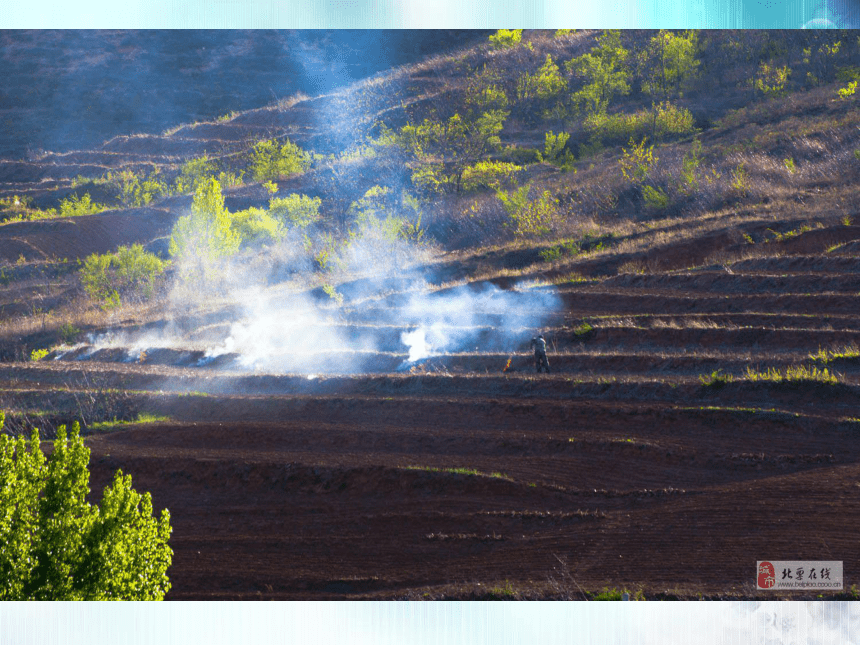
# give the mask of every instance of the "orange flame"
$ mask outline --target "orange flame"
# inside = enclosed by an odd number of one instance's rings
[[[510,367],[512,362],[512,357],[509,357],[505,366],[503,370],[502,369],[503,373],[506,373]]]

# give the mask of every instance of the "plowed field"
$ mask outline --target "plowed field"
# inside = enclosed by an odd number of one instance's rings
[[[229,353],[207,363],[199,341],[207,320],[189,321],[170,347],[81,346],[38,363],[0,365],[0,380],[21,406],[75,411],[89,391],[116,387],[128,405],[170,420],[91,433],[94,490],[101,490],[118,467],[133,475],[136,489],[151,491],[157,508],[169,507],[174,525],[171,599],[481,597],[577,597],[580,591],[622,586],[654,596],[748,597],[754,595],[755,560],[843,560],[847,586],[858,565],[857,528],[860,524],[860,361],[847,355],[830,361],[842,382],[757,382],[741,377],[744,370],[809,365],[818,349],[856,346],[860,340],[857,259],[808,255],[741,261],[727,268],[626,276],[559,287],[559,306],[546,314],[552,373],[535,375],[525,339],[515,352],[485,351],[439,354],[397,372],[407,358],[395,330],[377,321],[399,296],[393,293],[350,307],[337,323],[355,337],[376,339],[362,373],[338,375],[339,354],[327,357],[319,374],[282,374],[241,371]],[[704,385],[700,377],[718,371],[740,377],[722,385]],[[491,339],[495,320],[488,313],[477,337]],[[217,326],[202,335],[210,341],[220,333]]]

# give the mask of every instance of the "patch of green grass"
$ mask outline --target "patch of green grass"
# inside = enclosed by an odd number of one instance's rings
[[[463,467],[443,468],[416,466],[406,466],[406,470],[419,470],[429,472],[441,472],[455,474],[468,475],[484,477],[496,478],[500,479],[511,480],[512,478],[505,474],[500,472],[496,472],[488,473],[479,471],[476,469],[472,469]]]
[[[488,598],[494,600],[508,600],[516,598],[516,592],[510,582],[506,580],[504,586],[497,586],[487,590],[487,594]]]
[[[713,371],[710,375],[700,375],[699,378],[703,386],[718,389],[733,381],[734,377],[729,374],[723,374],[721,369]]]
[[[109,431],[124,426],[135,424],[144,424],[166,422],[171,421],[170,417],[164,416],[160,416],[148,413],[141,413],[133,420],[126,420],[126,421],[114,419],[113,421],[98,422],[91,425],[89,429],[100,431]]]
[[[843,347],[841,350],[830,349],[830,350],[819,348],[818,352],[814,354],[810,354],[809,357],[813,361],[825,364],[829,364],[836,360],[857,361],[860,357],[860,348],[855,344]]]
[[[581,324],[573,329],[574,334],[578,337],[582,337],[586,336],[591,333],[594,329],[592,325],[588,321],[583,321]]]
[[[758,371],[748,367],[743,376],[745,380],[753,382],[759,381],[777,383],[816,383],[834,385],[841,382],[841,378],[835,373],[826,368],[820,369],[816,367],[796,366],[790,366],[783,369],[777,368],[768,368],[763,371]]]
[[[639,590],[635,592],[631,592],[626,589],[621,590],[616,588],[609,589],[607,586],[602,591],[596,592],[585,592],[586,596],[593,601],[619,601],[623,600],[623,594],[628,593],[630,600],[640,601],[645,599],[643,592]]]

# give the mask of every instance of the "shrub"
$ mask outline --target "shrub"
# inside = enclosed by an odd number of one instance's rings
[[[283,233],[283,225],[267,211],[259,208],[250,208],[231,214],[231,230],[240,238],[242,245],[253,245],[269,240],[279,239]]]
[[[312,159],[311,155],[286,139],[281,145],[276,139],[258,142],[254,147],[251,157],[250,171],[255,181],[262,182],[303,172],[310,167]]]
[[[117,471],[111,486],[105,488],[100,506],[87,503],[90,450],[85,447],[77,422],[67,436],[65,426],[59,427],[51,456],[47,462],[40,448],[38,431],[34,430],[30,441],[0,435],[0,559],[0,600],[161,600],[171,587],[166,572],[172,562],[172,551],[168,545],[171,529],[169,512],[165,509],[158,520],[153,515],[150,493],[139,494],[131,486],[131,477]],[[0,412],[0,430],[4,417]]]
[[[699,184],[698,179],[696,174],[702,159],[702,145],[700,140],[696,137],[688,150],[684,155],[682,159],[681,180],[682,178],[681,190],[688,193],[696,190]]]
[[[319,211],[322,201],[319,197],[314,198],[298,194],[292,194],[282,198],[274,198],[270,200],[269,213],[285,225],[304,228],[319,221],[321,217]]]
[[[106,209],[105,205],[93,203],[89,193],[86,193],[81,197],[73,195],[68,198],[61,201],[59,215],[62,217],[72,217],[81,216],[98,213]]]
[[[761,62],[755,79],[750,79],[756,90],[768,97],[780,97],[785,95],[785,86],[791,71],[788,66],[778,67],[765,62]]]
[[[848,83],[848,85],[844,88],[840,88],[838,91],[838,95],[840,99],[846,99],[854,95],[858,84],[858,81],[855,80]]]
[[[556,134],[550,131],[545,134],[545,144],[542,159],[547,162],[558,167],[564,171],[568,171],[572,169],[575,162],[574,156],[566,146],[571,136],[567,133],[561,132]]]
[[[61,339],[64,344],[71,344],[82,331],[71,323],[65,323],[60,327],[59,331]]]
[[[646,185],[641,189],[646,208],[657,209],[661,209],[666,208],[669,204],[669,197],[664,190]]]
[[[567,88],[567,83],[561,74],[559,66],[554,62],[550,54],[547,54],[545,62],[535,74],[524,74],[518,79],[517,88],[517,99],[520,101],[537,100],[545,102],[557,97]]]
[[[700,375],[699,379],[703,386],[718,389],[733,381],[733,375],[723,374],[721,370],[716,370],[709,375]]]
[[[536,200],[529,200],[530,184],[509,192],[498,190],[497,195],[505,210],[517,236],[537,236],[547,234],[551,229],[558,208],[558,200],[553,197],[549,190],[545,190]]]
[[[31,351],[30,358],[31,362],[38,362],[44,358],[50,353],[50,349],[35,349]]]
[[[114,174],[108,173],[106,177],[107,182],[119,191],[116,196],[125,207],[140,207],[148,205],[154,200],[170,194],[170,187],[159,178],[159,171],[157,168],[146,177],[140,177],[134,172],[127,170]]]
[[[462,188],[467,191],[488,188],[497,190],[513,183],[518,172],[522,170],[521,166],[506,162],[489,160],[479,162],[465,169],[462,178]]]
[[[174,226],[171,236],[169,251],[172,256],[185,260],[196,260],[199,269],[203,269],[200,263],[208,264],[221,258],[233,255],[238,249],[242,239],[232,228],[231,216],[225,208],[220,183],[213,177],[199,186],[192,204],[191,214],[180,218]]]
[[[140,244],[135,244],[130,247],[122,246],[113,254],[93,254],[87,257],[81,270],[82,282],[86,291],[91,298],[101,303],[104,308],[111,308],[121,304],[121,298],[131,296],[143,299],[150,298],[154,292],[156,278],[164,272],[167,264],[152,253],[146,252]]]
[[[204,156],[190,160],[184,163],[174,183],[176,192],[181,193],[196,192],[206,182],[215,176],[217,169],[213,161],[205,155]]]
[[[653,145],[646,147],[644,137],[638,145],[632,137],[629,142],[629,150],[622,147],[622,156],[619,163],[624,178],[636,184],[642,184],[647,178],[651,170],[659,159],[653,153]]]
[[[796,170],[796,165],[792,157],[790,157],[783,160],[784,165],[789,174],[793,174]]]
[[[748,194],[750,189],[750,183],[748,174],[743,163],[740,163],[732,172],[731,188],[740,195],[744,196]]]
[[[489,41],[494,49],[508,49],[514,47],[521,43],[523,29],[515,29],[511,30],[503,29],[498,29],[496,33],[489,36]]]

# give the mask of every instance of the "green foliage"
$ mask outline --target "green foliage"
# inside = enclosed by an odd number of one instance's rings
[[[561,38],[572,34],[576,32],[576,29],[559,29],[555,31],[554,38]]]
[[[784,165],[789,174],[793,174],[796,170],[796,165],[792,157],[790,157],[783,160]]]
[[[498,190],[511,184],[515,181],[517,173],[522,170],[521,166],[506,162],[488,160],[479,162],[464,169],[462,180],[462,188],[467,191],[478,190],[484,188]]]
[[[297,145],[286,139],[281,145],[276,139],[259,141],[254,147],[251,157],[250,170],[255,181],[260,182],[276,179],[305,171],[311,166],[312,156]]]
[[[682,192],[689,193],[698,189],[699,184],[697,172],[702,160],[702,145],[700,139],[696,138],[682,158],[681,179],[681,188]]]
[[[858,81],[855,80],[848,83],[847,87],[838,89],[838,95],[840,99],[846,99],[854,95],[858,84]]]
[[[270,195],[275,195],[278,191],[278,186],[273,181],[263,182],[262,187],[265,188]]]
[[[558,167],[565,172],[571,170],[575,161],[573,154],[566,147],[570,137],[569,133],[561,132],[557,134],[550,131],[545,134],[545,144],[542,159],[547,162]]]
[[[81,197],[73,195],[61,201],[59,215],[62,217],[70,217],[83,216],[97,213],[107,209],[105,205],[93,203],[89,193],[86,193]]]
[[[556,115],[563,118],[564,114],[563,106],[560,113],[555,106],[549,106],[550,102],[560,100],[563,92],[567,89],[567,84],[561,73],[559,66],[554,62],[550,54],[547,54],[545,62],[535,74],[522,74],[518,80],[516,92],[517,100],[523,102],[533,102],[544,107],[544,117]],[[555,113],[552,108],[556,108]]]
[[[817,354],[810,354],[809,358],[814,361],[828,364],[837,360],[842,361],[850,361],[855,362],[860,360],[860,348],[855,344],[846,346],[839,350],[828,350],[819,348]]]
[[[596,39],[598,44],[591,52],[570,60],[565,65],[568,71],[584,79],[585,83],[583,87],[572,95],[573,102],[588,114],[592,114],[605,112],[612,98],[628,94],[630,90],[629,82],[629,74],[625,66],[629,52],[621,46],[620,30],[608,30]]]
[[[403,127],[396,139],[398,144],[420,164],[413,175],[413,184],[430,192],[444,190],[449,186],[458,192],[462,187],[462,178],[466,168],[483,159],[486,155],[499,149],[501,142],[499,135],[508,116],[507,112],[500,110],[489,110],[474,118],[465,118],[456,113],[445,121],[428,118],[418,125],[410,123]],[[446,161],[451,171],[444,170]]]
[[[718,389],[723,387],[734,380],[733,376],[729,374],[722,374],[722,370],[717,369],[709,375],[700,375],[699,379],[703,386],[715,389]]]
[[[239,238],[243,246],[259,244],[266,241],[279,239],[283,233],[283,225],[269,212],[263,209],[253,207],[248,209],[231,214],[231,229]]]
[[[322,288],[325,293],[338,305],[336,306],[342,306],[344,298],[342,294],[337,291],[333,285],[329,284],[325,284]]]
[[[683,136],[695,133],[694,120],[691,112],[685,108],[680,108],[669,102],[653,104],[650,110],[640,110],[632,114],[609,114],[602,112],[593,113],[586,117],[582,124],[595,141],[621,141],[634,137],[650,136],[660,139],[670,136]]]
[[[568,240],[555,245],[547,249],[543,250],[540,254],[543,259],[548,262],[554,262],[579,255],[581,251],[581,247],[579,242],[575,240]]]
[[[860,81],[860,66],[845,66],[837,69],[836,74],[836,81],[843,82]]]
[[[521,43],[523,29],[515,29],[511,30],[505,29],[499,29],[496,33],[489,36],[489,41],[494,48],[499,50],[508,49],[515,47]]]
[[[71,323],[65,323],[60,327],[59,331],[61,339],[64,344],[71,344],[82,331]]]
[[[505,147],[501,153],[500,157],[505,160],[518,165],[525,165],[542,161],[543,158],[539,150],[533,148],[521,147],[514,145],[510,145]]]
[[[114,254],[93,254],[87,257],[81,269],[81,279],[87,294],[105,308],[112,308],[121,304],[121,297],[150,298],[154,292],[156,278],[164,272],[167,264],[155,255],[144,250],[142,244],[134,244],[130,247],[120,246]]]
[[[445,168],[443,164],[426,164],[420,166],[413,171],[411,175],[411,181],[414,187],[426,194],[432,195],[447,192],[454,184],[453,178],[445,173]]]
[[[732,172],[731,187],[738,195],[744,196],[748,194],[750,190],[750,183],[749,176],[744,164],[740,163]]]
[[[464,100],[465,105],[473,111],[479,113],[491,110],[504,110],[508,108],[509,102],[506,92],[503,88],[501,75],[496,71],[485,66],[468,79]]]
[[[622,156],[619,162],[620,168],[625,179],[636,184],[642,184],[648,177],[651,170],[659,159],[653,153],[653,145],[646,147],[644,137],[638,145],[632,137],[629,142],[629,150],[622,147]]]
[[[765,96],[771,98],[781,97],[785,95],[785,86],[791,71],[788,66],[779,67],[766,62],[762,62],[754,79],[750,79],[756,90],[760,92]]]
[[[308,196],[299,194],[291,194],[282,198],[274,198],[270,200],[269,209],[271,216],[277,219],[286,226],[305,228],[319,221],[321,217],[319,211],[322,201],[319,197],[312,198]]]
[[[124,206],[134,208],[148,205],[154,200],[170,194],[170,187],[160,179],[157,167],[152,173],[145,177],[141,177],[132,171],[126,170],[115,173],[108,173],[105,177],[106,182],[118,191],[116,196]]]
[[[631,600],[637,601],[641,601],[645,600],[644,594],[641,590],[631,593],[627,589],[621,590],[615,588],[609,589],[607,586],[601,592],[586,592],[588,599],[592,601],[622,601],[625,593],[627,594]]]
[[[549,190],[545,190],[536,200],[529,199],[530,183],[517,189],[509,191],[498,191],[497,196],[502,203],[510,221],[509,226],[513,226],[515,235],[522,237],[527,236],[539,236],[549,233],[557,213],[558,200],[554,198]]]
[[[377,185],[369,189],[361,199],[350,205],[349,212],[354,218],[354,227],[350,234],[350,243],[362,239],[368,242],[386,245],[399,239],[408,239],[418,242],[425,233],[420,227],[421,216],[419,203],[404,192],[398,197],[390,188]],[[411,220],[404,213],[411,210],[415,219]]]
[[[764,371],[758,371],[748,367],[743,376],[746,380],[754,382],[760,381],[778,383],[819,383],[829,385],[835,385],[841,381],[840,377],[826,368],[822,369],[816,367],[798,366],[789,366],[783,369],[777,368],[768,368]]]
[[[180,268],[183,278],[202,279],[212,274],[216,262],[222,258],[232,256],[239,248],[241,241],[239,234],[232,228],[232,219],[225,207],[220,184],[216,179],[211,178],[199,186],[192,203],[191,214],[180,218],[173,227],[169,248],[170,255],[181,261]]]
[[[670,200],[666,192],[661,189],[645,185],[642,189],[642,194],[644,201],[646,207],[652,209],[665,209],[669,204]]]
[[[700,62],[697,58],[698,42],[698,34],[695,30],[679,33],[661,29],[656,35],[651,38],[641,58],[643,78],[642,87],[643,91],[654,96],[660,96],[665,102],[672,95],[681,95],[684,85],[697,75]]]
[[[68,435],[65,426],[59,427],[50,460],[41,451],[38,432],[34,430],[29,442],[0,434],[0,596],[0,600],[161,600],[171,587],[166,572],[172,562],[172,551],[168,545],[171,529],[169,511],[163,510],[159,519],[154,518],[150,493],[140,495],[131,486],[131,477],[117,470],[112,485],[104,490],[101,505],[88,504],[90,450],[86,448],[76,423]],[[4,418],[0,412],[0,429]]]
[[[36,362],[41,360],[47,356],[51,351],[48,349],[35,349],[31,351],[30,358],[31,362]]]
[[[174,181],[175,192],[182,194],[192,192],[196,192],[204,184],[214,177],[217,172],[216,164],[205,155],[201,157],[189,160],[183,164],[179,174]]]

